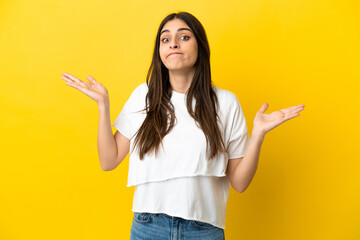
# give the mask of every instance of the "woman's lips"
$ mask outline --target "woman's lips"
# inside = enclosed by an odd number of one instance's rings
[[[178,52],[174,53],[170,53],[168,56],[174,55],[177,54],[182,54],[180,53],[176,53]]]

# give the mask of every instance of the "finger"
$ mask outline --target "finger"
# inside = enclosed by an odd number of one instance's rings
[[[264,113],[268,107],[269,106],[268,103],[264,103],[259,111],[260,113]]]
[[[77,82],[76,82],[69,78],[65,76],[66,77],[63,77],[61,78],[71,83],[76,84],[77,84],[82,87],[87,87],[91,86],[91,84],[80,80]]]
[[[306,106],[303,104],[299,105],[291,106],[282,110],[288,110],[292,111],[300,108],[304,108]]]
[[[299,111],[279,111],[283,113],[283,121],[286,121],[297,116],[299,116],[301,115],[297,112]]]
[[[292,111],[297,108],[299,107],[297,106],[291,106],[282,110]]]
[[[84,93],[85,94],[86,94],[84,90],[85,89],[76,84],[70,83],[65,83],[65,84],[70,86]]]
[[[80,86],[86,88],[84,87],[89,87],[93,84],[87,82],[81,81],[81,79],[79,83],[76,83]]]
[[[298,112],[304,109],[305,108],[301,106],[303,105],[298,105],[294,106],[287,108],[281,110],[281,111],[289,113],[293,113]]]
[[[70,82],[74,82],[74,81],[68,78],[63,76],[62,78],[61,76],[62,79],[66,81],[72,83]]]
[[[286,109],[283,109],[279,111],[282,112],[285,118],[286,117],[287,117],[293,113],[293,110]]]
[[[65,72],[61,73],[68,78],[74,81],[75,82],[79,83],[80,82],[82,81],[77,78],[73,76],[72,75]]]
[[[78,85],[68,82],[66,83],[65,84],[70,86],[76,89],[80,90],[78,86]]]
[[[297,109],[296,108],[296,112],[299,112],[305,110],[303,109],[305,108],[301,107]]]
[[[293,113],[297,113],[305,109],[302,107],[298,107],[294,109],[290,112]]]
[[[287,120],[294,118],[298,116],[300,116],[300,114],[293,114],[289,116]]]
[[[94,79],[96,78],[91,77],[93,76],[87,75],[87,79],[92,83],[95,84],[99,83]]]
[[[61,78],[68,82],[72,83],[76,84],[74,83],[78,83],[80,82],[75,82],[75,81],[71,79],[66,76],[64,76]]]
[[[296,108],[304,108],[306,106],[303,104],[294,106]]]
[[[90,83],[82,82],[84,81],[75,82],[72,80],[66,77],[62,77],[62,79],[63,79],[69,83],[75,84],[79,86],[85,87],[90,85]]]

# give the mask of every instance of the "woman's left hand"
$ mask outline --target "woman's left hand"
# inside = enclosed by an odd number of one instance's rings
[[[292,118],[296,117],[300,115],[299,112],[303,110],[305,105],[304,104],[292,106],[278,111],[275,111],[269,114],[264,113],[265,111],[268,107],[268,103],[265,103],[257,113],[253,122],[254,124],[253,131],[255,131],[259,133],[264,134],[268,132],[277,126]]]

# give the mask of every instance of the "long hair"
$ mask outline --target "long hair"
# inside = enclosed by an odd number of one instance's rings
[[[176,118],[173,105],[171,101],[172,92],[169,79],[169,71],[162,62],[159,54],[160,34],[163,27],[168,21],[177,18],[183,20],[192,30],[198,45],[198,56],[195,65],[195,73],[188,90],[186,99],[187,109],[190,115],[195,121],[197,126],[205,133],[207,146],[206,150],[208,154],[208,145],[210,141],[210,155],[209,159],[212,159],[219,151],[226,152],[224,143],[217,123],[218,119],[218,115],[216,109],[218,106],[218,99],[212,85],[210,66],[210,51],[208,42],[204,28],[197,18],[186,12],[179,12],[170,14],[164,18],[159,27],[157,32],[152,60],[150,67],[147,74],[146,83],[148,87],[148,92],[146,96],[146,117],[138,131],[135,139],[133,149],[139,144],[139,156],[142,161],[144,154],[154,152],[156,156],[160,143],[163,148],[162,139],[171,131],[174,126]],[[193,111],[193,97],[195,100],[195,111]]]

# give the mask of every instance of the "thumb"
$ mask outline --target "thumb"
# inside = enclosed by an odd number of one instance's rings
[[[264,103],[259,111],[259,112],[264,113],[268,107],[269,106],[268,103]]]
[[[92,77],[93,76],[88,75],[87,74],[87,79],[92,83],[94,84],[98,82]]]

